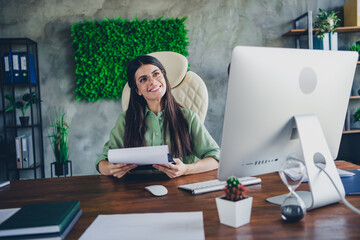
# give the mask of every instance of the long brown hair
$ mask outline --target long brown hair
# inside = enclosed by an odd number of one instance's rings
[[[135,147],[146,146],[145,135],[146,130],[144,113],[147,103],[143,96],[138,95],[136,82],[135,78],[135,74],[139,67],[143,65],[150,64],[158,67],[163,74],[166,84],[166,91],[161,100],[164,116],[163,133],[164,143],[165,145],[167,128],[168,128],[170,135],[170,151],[174,157],[182,157],[190,155],[192,153],[191,142],[188,123],[185,118],[182,112],[181,107],[176,101],[171,92],[170,85],[163,65],[154,57],[147,55],[143,55],[137,57],[129,63],[127,70],[127,75],[129,87],[131,88],[130,99],[128,108],[125,119],[125,130],[124,143],[125,147]]]

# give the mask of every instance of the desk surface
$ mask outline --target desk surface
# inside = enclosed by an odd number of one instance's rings
[[[203,212],[206,239],[332,239],[360,239],[360,216],[351,211],[342,203],[335,204],[308,212],[304,219],[297,223],[285,223],[281,220],[280,207],[266,202],[267,197],[287,193],[287,189],[281,181],[277,173],[262,175],[262,184],[248,186],[248,195],[254,197],[251,219],[250,223],[238,228],[233,228],[220,224],[216,207],[215,198],[224,194],[220,191],[194,196],[187,192],[177,189],[179,185],[200,181],[215,179],[217,172],[213,171],[205,173],[181,177],[176,179],[170,179],[162,175],[135,175],[120,179],[97,175],[60,178],[13,181],[7,186],[0,189],[0,209],[20,207],[27,203],[68,200],[80,200],[83,214],[68,236],[68,239],[78,239],[99,214],[147,213],[166,212],[180,212],[199,211]],[[165,197],[155,197],[145,190],[145,186],[153,184],[161,184],[167,187],[169,192]],[[356,165],[341,161],[336,164],[341,169],[347,170],[360,168]],[[348,196],[347,200],[360,209],[360,196]],[[306,189],[306,184],[300,188]]]

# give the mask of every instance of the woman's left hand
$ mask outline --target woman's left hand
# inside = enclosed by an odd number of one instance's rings
[[[171,178],[175,178],[186,174],[188,170],[189,165],[185,164],[178,158],[173,158],[175,164],[159,164],[153,165],[153,167],[163,172],[168,176]]]

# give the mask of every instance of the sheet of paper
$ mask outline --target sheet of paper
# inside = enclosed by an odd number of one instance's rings
[[[116,240],[120,239],[135,240],[139,239],[174,240],[200,240],[205,238],[203,223],[203,216],[202,212],[170,212],[168,213],[155,213],[131,214],[98,215],[94,221],[87,229],[80,238],[80,240],[105,239],[109,240],[113,239]]]
[[[142,165],[159,164],[169,164],[168,159],[168,154],[169,152],[168,145],[163,145],[159,146],[151,146],[131,148],[109,149],[108,154],[108,158],[109,162],[114,163],[122,163]]]
[[[5,221],[5,220],[11,216],[19,210],[21,209],[19,208],[10,208],[8,209],[0,209],[0,224]]]

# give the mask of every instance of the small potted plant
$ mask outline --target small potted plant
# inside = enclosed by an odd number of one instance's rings
[[[331,13],[326,12],[324,9],[320,8],[319,9],[320,12],[317,15],[317,17],[318,21],[314,23],[315,33],[316,37],[314,37],[314,48],[316,49],[333,50],[337,50],[337,35],[336,30],[339,25],[340,20],[337,15],[337,12],[332,11]]]
[[[19,117],[20,122],[22,126],[27,126],[29,122],[29,116],[25,116],[27,110],[31,105],[42,101],[36,96],[35,92],[29,92],[31,93],[26,93],[22,96],[22,100],[16,101],[13,95],[7,94],[5,96],[6,99],[10,101],[10,106],[4,111],[7,112],[14,109],[20,109],[22,116]]]
[[[55,115],[53,122],[50,126],[48,126],[52,128],[52,132],[48,137],[50,141],[53,151],[55,158],[55,175],[60,176],[68,174],[68,165],[67,163],[69,155],[68,135],[70,130],[70,125],[69,120],[66,115],[61,109]]]
[[[359,55],[360,53],[360,43],[358,42],[356,42],[356,43],[350,46],[349,49],[351,51],[356,51]],[[360,59],[360,54],[358,57],[358,62]]]
[[[360,109],[359,107],[353,115],[354,122],[356,122],[360,121]]]
[[[245,186],[240,183],[236,177],[232,176],[227,180],[227,184],[224,190],[226,196],[216,198],[217,209],[221,223],[233,227],[239,227],[250,222],[251,211],[253,198],[245,196],[246,190]]]

